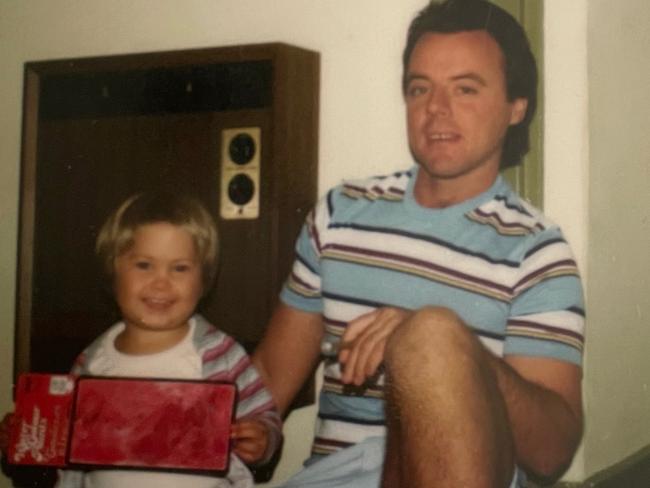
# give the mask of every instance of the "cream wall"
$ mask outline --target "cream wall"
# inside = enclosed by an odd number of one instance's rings
[[[629,0],[614,3],[603,0],[545,0],[545,117],[545,200],[547,213],[562,225],[571,241],[585,280],[588,318],[584,389],[586,428],[583,445],[567,478],[579,480],[605,469],[650,444],[650,239],[650,139],[647,135],[650,99],[646,86],[650,71],[647,49],[650,38],[650,6],[646,0]]]
[[[618,2],[612,7],[602,0],[546,0],[545,197],[547,213],[565,228],[587,281],[590,310],[589,349],[585,382],[588,429],[584,447],[568,477],[578,480],[650,442],[648,419],[648,329],[642,326],[648,315],[648,142],[641,134],[648,111],[648,97],[641,91],[648,74],[648,63],[639,69],[642,45],[632,45],[649,21],[645,0]],[[407,22],[425,0],[312,0],[306,2],[299,0],[122,0],[2,0],[0,6],[0,193],[0,410],[10,409],[21,104],[23,63],[28,60],[138,52],[275,41],[292,43],[322,52],[322,69],[319,188],[321,192],[342,178],[386,171],[410,165],[404,137],[402,109],[399,92],[400,52]],[[292,414],[289,424],[288,461],[298,463],[307,446],[314,408],[307,408]],[[633,242],[629,235],[637,236],[637,245],[620,253],[618,241]],[[622,192],[614,194],[605,183],[615,181]],[[281,478],[294,467],[283,464],[277,474]],[[615,36],[597,36],[605,25]],[[613,78],[610,65],[627,75]],[[613,310],[611,296],[626,306]],[[637,195],[633,204],[623,199],[625,195]],[[630,333],[621,336],[621,327]]]
[[[573,248],[585,285],[588,278],[587,258],[588,178],[589,173],[587,61],[587,0],[545,0],[544,5],[544,188],[545,212],[561,226]],[[580,481],[585,478],[584,452],[582,447],[575,456],[573,464],[565,476],[567,480]]]
[[[603,0],[589,0],[588,31],[589,55],[589,207],[588,258],[589,348],[585,394],[588,407],[589,423],[585,445],[585,471],[592,473],[650,444],[650,138],[647,133],[650,116],[650,95],[648,91],[650,64],[648,49],[650,42],[650,4],[645,0],[628,0],[614,3]]]

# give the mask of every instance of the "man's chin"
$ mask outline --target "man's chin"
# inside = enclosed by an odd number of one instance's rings
[[[457,165],[453,161],[447,160],[440,160],[423,162],[416,160],[419,167],[431,178],[442,180],[452,180],[462,175],[462,173],[458,171]]]

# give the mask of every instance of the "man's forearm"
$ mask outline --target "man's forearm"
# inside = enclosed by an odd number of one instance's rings
[[[546,478],[556,477],[568,466],[578,446],[582,433],[582,415],[580,402],[573,393],[561,394],[526,378],[518,370],[522,370],[525,375],[528,369],[535,371],[534,365],[530,365],[526,359],[521,359],[522,368],[515,359],[514,366],[503,360],[495,357],[486,351],[493,369],[496,375],[499,388],[504,398],[511,426],[518,464],[537,475]],[[568,371],[579,378],[579,374],[571,365],[557,364],[556,366]]]
[[[322,320],[320,315],[296,310],[281,304],[274,313],[270,321],[264,338],[253,354],[252,359],[267,387],[270,390],[279,412],[284,416],[295,396],[314,368],[318,360],[320,352],[320,342],[322,335]]]

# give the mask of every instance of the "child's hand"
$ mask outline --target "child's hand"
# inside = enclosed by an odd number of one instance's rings
[[[15,418],[13,413],[7,413],[4,417],[0,423],[0,451],[4,457],[7,452],[9,444],[9,440],[11,428]]]
[[[233,449],[236,455],[246,464],[254,464],[261,461],[267,449],[269,440],[269,433],[268,428],[262,421],[251,419],[243,419],[234,423],[231,432],[231,437],[234,441]]]

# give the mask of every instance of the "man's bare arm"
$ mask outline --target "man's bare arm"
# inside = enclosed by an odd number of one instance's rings
[[[571,461],[582,435],[583,421],[581,393],[581,369],[576,365],[555,359],[536,357],[510,356],[502,360],[491,355],[490,361],[495,372],[499,388],[504,398],[510,421],[517,460],[520,465],[540,476],[547,478],[556,477]]]
[[[322,315],[301,311],[280,303],[276,309],[268,325],[264,338],[254,352],[252,359],[270,391],[281,414],[285,414],[295,396],[317,363],[320,353],[320,342],[323,334]]]

